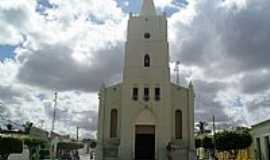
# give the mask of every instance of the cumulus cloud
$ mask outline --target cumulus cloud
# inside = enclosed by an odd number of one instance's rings
[[[103,82],[110,84],[120,80],[123,64],[127,20],[127,16],[118,5],[117,1],[109,0],[99,1],[83,0],[79,3],[75,0],[66,1],[58,0],[47,0],[45,4],[34,0],[3,0],[0,5],[0,35],[0,45],[16,45],[16,55],[14,59],[6,59],[0,62],[0,102],[4,104],[0,109],[5,111],[5,116],[17,121],[32,120],[38,125],[50,130],[53,107],[53,91],[59,91],[59,99],[57,107],[57,118],[56,131],[65,133],[68,129],[72,131],[77,126],[82,128],[81,135],[94,137],[97,119],[97,91]],[[210,1],[206,0],[187,0],[184,6],[177,5],[175,0],[164,1],[156,0],[155,4],[162,10],[166,8],[173,8],[177,10],[168,20],[169,24],[169,36],[171,63],[180,60],[181,84],[186,85],[190,80],[194,80],[196,95],[196,120],[210,120],[212,115],[216,115],[218,123],[224,126],[232,125],[249,125],[268,118],[269,109],[269,73],[270,67],[268,61],[269,57],[270,25],[268,18],[270,13],[269,9],[270,5],[266,0],[225,0]],[[171,66],[173,82],[175,78],[173,70],[174,65]]]
[[[53,91],[59,91],[59,101],[56,109],[58,113],[56,131],[63,133],[67,132],[66,128],[73,128],[77,126],[83,129],[81,133],[87,136],[95,137],[95,133],[97,121],[97,98],[96,93],[103,82],[109,82],[117,78],[122,69],[123,57],[123,46],[125,34],[122,29],[126,27],[126,16],[118,6],[116,2],[110,0],[98,2],[90,1],[81,1],[81,4],[74,1],[59,1],[55,0],[47,1],[46,6],[42,6],[38,1],[33,0],[31,1],[4,1],[0,7],[0,28],[12,28],[9,30],[1,30],[5,36],[1,39],[0,44],[18,45],[15,51],[16,55],[15,59],[7,59],[0,63],[0,73],[1,77],[0,90],[0,98],[2,105],[10,111],[7,117],[15,121],[24,122],[28,120],[32,121],[37,125],[50,129],[52,116],[53,98]],[[12,37],[8,36],[13,33],[17,36]]]
[[[172,6],[172,4],[174,0],[156,0],[154,1],[156,6],[162,8],[160,9],[164,9],[166,7]]]
[[[270,4],[264,0],[252,1],[248,0],[238,1],[234,0],[220,1],[197,0],[199,1],[188,0],[188,5],[178,12],[174,14],[169,18],[171,47],[171,57],[173,61],[180,60],[183,65],[187,67],[192,67],[196,66],[200,71],[200,76],[193,76],[194,80],[198,79],[202,82],[197,85],[198,90],[197,107],[207,112],[218,114],[226,114],[218,117],[228,117],[237,124],[248,124],[253,123],[270,118],[268,115],[264,119],[254,116],[258,118],[251,119],[244,115],[238,113],[244,113],[247,115],[252,115],[247,108],[250,104],[258,104],[258,110],[263,110],[267,107],[259,107],[266,106],[258,102],[250,102],[260,95],[257,93],[264,94],[269,90],[269,73],[268,53],[270,49],[268,45],[270,34],[268,17],[270,13],[268,9]],[[212,95],[207,97],[207,92],[201,87],[211,83],[224,83],[214,89],[210,84],[207,88]],[[198,109],[198,113],[203,114],[204,112]],[[258,115],[260,111],[252,114]]]
[[[209,70],[208,76],[219,76],[223,77],[246,70],[256,69],[270,66],[267,61],[269,46],[266,42],[269,42],[269,22],[267,18],[270,14],[268,8],[270,4],[263,0],[253,1],[246,1],[246,7],[240,9],[229,7],[222,1],[209,2],[204,0],[200,0],[202,1],[190,2],[194,6],[192,9],[187,8],[189,13],[195,13],[189,19],[188,23],[183,23],[181,16],[186,15],[185,10],[175,14],[171,18],[171,24],[174,28],[178,26],[175,37],[178,37],[173,42],[172,56],[180,58],[186,65],[197,65]]]
[[[32,56],[28,57],[27,61],[20,69],[18,76],[19,79],[26,83],[44,87],[45,88],[50,88],[60,90],[82,90],[86,91],[95,92],[101,87],[102,83],[111,78],[116,74],[120,72],[122,68],[121,64],[123,59],[123,54],[121,54],[123,49],[122,45],[107,47],[109,48],[100,50],[91,56],[96,56],[91,60],[90,64],[79,63],[74,60],[72,56],[73,52],[73,49],[66,46],[56,44],[55,46],[49,46],[44,49],[35,52]]]

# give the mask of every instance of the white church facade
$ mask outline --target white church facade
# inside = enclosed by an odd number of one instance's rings
[[[165,15],[157,15],[153,0],[144,0],[140,14],[136,16],[131,15],[128,22],[127,39],[125,50],[125,58],[123,76],[123,82],[113,86],[102,88],[99,93],[99,110],[98,129],[97,136],[98,140],[97,151],[97,160],[166,160],[169,156],[176,160],[191,160],[194,154],[194,139],[193,135],[194,121],[194,93],[192,83],[187,88],[178,85],[171,82],[170,78],[169,59],[169,46],[167,38],[167,20]],[[168,149],[168,143],[172,148],[174,149]]]

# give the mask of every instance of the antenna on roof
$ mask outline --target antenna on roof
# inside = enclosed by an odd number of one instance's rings
[[[180,78],[179,69],[180,61],[176,61],[175,64],[174,73],[175,71],[176,79],[176,84],[179,85],[180,85]]]

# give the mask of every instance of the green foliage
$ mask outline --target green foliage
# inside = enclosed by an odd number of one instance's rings
[[[24,136],[22,137],[21,137],[25,145],[27,145],[29,150],[29,159],[32,160],[36,160],[37,158],[38,151],[38,147],[41,146],[46,145],[47,141],[46,141],[42,139],[29,136]]]
[[[225,151],[236,150],[245,149],[249,147],[252,143],[252,138],[250,134],[246,131],[241,132],[231,131],[223,131],[225,132],[217,133],[215,137],[216,139],[216,146],[217,150],[221,151]]]
[[[75,150],[83,148],[85,146],[81,143],[73,142],[59,142],[58,145],[58,149],[65,150]]]
[[[202,141],[202,146],[207,149],[213,149],[214,148],[213,139],[209,137],[208,138],[207,136],[203,138]]]
[[[33,123],[31,122],[27,122],[23,125],[25,129],[25,133],[28,134],[29,134],[31,129],[33,125]]]
[[[198,129],[199,127],[200,134],[206,133],[205,132],[205,128],[208,124],[206,123],[208,122],[200,121],[199,122],[197,125]]]
[[[6,126],[9,131],[11,131],[13,128],[12,124],[7,124]]]
[[[96,148],[97,144],[94,140],[92,143],[91,141],[90,147],[93,148],[91,149]]]
[[[198,138],[196,138],[195,141],[195,148],[198,148],[202,147],[202,140]]]
[[[26,136],[22,138],[24,142],[24,144],[31,148],[32,147],[45,144],[47,142],[45,140],[37,138],[29,137],[30,136]]]
[[[22,153],[23,149],[23,143],[21,139],[17,137],[1,137],[0,135],[0,155],[15,153]]]
[[[48,149],[43,149],[39,151],[39,155],[40,159],[50,159],[50,153]]]

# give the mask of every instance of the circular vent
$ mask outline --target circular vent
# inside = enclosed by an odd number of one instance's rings
[[[145,39],[149,39],[151,37],[150,33],[145,33],[144,36]]]

